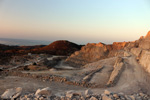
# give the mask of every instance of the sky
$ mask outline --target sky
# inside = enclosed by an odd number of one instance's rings
[[[68,40],[73,42],[82,44],[103,42],[104,43],[109,44],[113,42],[132,41],[136,40],[141,36],[145,36],[150,29],[150,0],[0,0],[0,38],[11,38],[20,39],[43,40],[51,41],[60,40]]]

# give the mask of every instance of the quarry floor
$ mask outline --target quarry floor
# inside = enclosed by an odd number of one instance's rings
[[[150,88],[149,84],[150,82],[150,78],[149,76],[138,63],[133,55],[130,57],[126,57],[124,58],[125,62],[125,68],[121,75],[120,76],[118,81],[116,85],[112,87],[90,88],[95,93],[93,94],[98,94],[103,93],[106,89],[117,93],[121,92],[127,94],[131,94],[143,92],[150,95]],[[24,77],[12,76],[6,76],[4,77],[0,76],[0,94],[4,93],[5,90],[11,88],[18,87],[22,87],[24,91],[23,92],[25,93],[34,92],[38,89],[43,89],[41,88],[49,87],[51,88],[53,93],[58,94],[64,93],[70,90],[73,90],[82,92],[89,88],[78,86],[65,84],[65,83],[50,81],[44,81],[36,79]],[[97,65],[104,66],[106,67],[100,72],[95,73],[90,82],[96,82],[98,83],[103,82],[103,83],[108,81],[109,76],[108,74],[112,73],[108,71],[112,70],[112,68],[114,64],[115,58],[108,58],[110,59],[105,59],[92,64],[87,65],[88,67],[80,69],[64,70],[60,70],[54,71],[56,70],[36,71],[22,71],[23,73],[38,74],[38,75],[43,74],[50,75],[48,74],[58,75],[64,77],[69,77],[77,80],[80,79],[80,74],[85,71],[90,71],[94,68],[97,68]],[[91,69],[90,65],[91,66],[93,67]]]
[[[15,76],[8,76],[6,77],[0,77],[0,94],[4,93],[5,90],[8,89],[16,87],[21,87],[23,88],[23,92],[26,93],[31,93],[29,92],[34,93],[37,89],[41,89],[46,87],[50,87],[52,89],[53,93],[57,94],[58,93],[65,93],[67,91],[71,90],[80,91],[84,91],[86,88],[78,86],[70,85],[64,83],[54,82],[46,82],[46,81],[44,82],[36,79],[28,78],[21,77]]]

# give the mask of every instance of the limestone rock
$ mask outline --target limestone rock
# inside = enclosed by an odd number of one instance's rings
[[[150,39],[146,40],[148,39],[146,39],[142,40],[139,44],[139,47],[145,50],[149,50],[150,48]]]
[[[124,51],[124,57],[130,57],[131,56],[130,52]]]
[[[90,95],[94,93],[89,89],[88,88],[85,92],[85,95]]]
[[[142,51],[142,49],[140,48],[133,48],[131,49],[131,53],[132,53],[136,56],[138,57]]]
[[[112,98],[107,96],[108,95],[103,95],[102,98],[102,100],[114,100]]]
[[[140,60],[139,61],[142,66],[143,66],[146,71],[150,73],[150,51],[144,50],[143,49]]]
[[[7,89],[1,96],[2,99],[13,99],[17,98],[21,95],[22,91],[22,88],[20,87],[16,87],[18,88]]]
[[[113,97],[117,99],[120,97],[116,94],[113,94]]]
[[[42,96],[40,95],[51,96],[52,94],[51,89],[48,87],[43,89],[38,89],[35,94],[35,96]]]
[[[111,92],[107,90],[106,91],[105,89],[104,94],[109,95],[111,94]]]
[[[74,97],[73,96],[74,91],[71,90],[66,92],[66,97],[70,98]]]
[[[48,71],[54,72],[57,71],[56,69],[52,68]]]
[[[99,100],[95,97],[93,96],[89,99],[92,100]]]
[[[124,66],[123,58],[119,57],[118,56],[118,60],[117,58],[115,65],[114,64],[114,68],[111,74],[108,82],[107,81],[107,86],[111,86],[115,84],[116,84],[119,79],[121,73],[123,72]]]

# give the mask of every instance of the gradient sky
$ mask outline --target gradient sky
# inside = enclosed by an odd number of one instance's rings
[[[43,40],[47,40],[51,41],[58,40],[67,40],[81,44],[90,42],[95,43],[93,42],[99,43],[97,42],[111,43],[115,41],[130,41],[135,40],[144,35],[150,30],[150,0],[0,0],[0,38],[15,38],[24,39]]]

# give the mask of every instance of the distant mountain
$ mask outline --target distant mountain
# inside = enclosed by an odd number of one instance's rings
[[[18,39],[14,39],[4,38],[0,38],[0,44],[11,45],[23,46],[27,46],[40,45],[47,45],[52,42],[49,41],[45,41],[37,40],[32,40]]]

